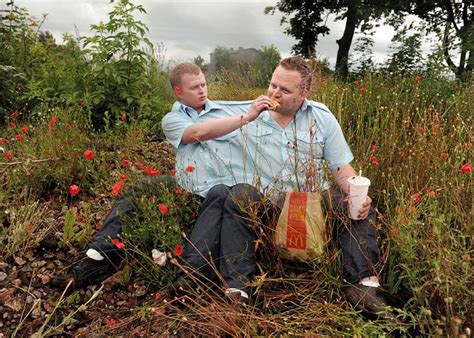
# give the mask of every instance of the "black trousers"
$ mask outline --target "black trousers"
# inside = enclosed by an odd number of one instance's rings
[[[190,238],[190,243],[186,245],[183,257],[186,265],[212,279],[216,280],[216,272],[220,273],[228,287],[245,289],[245,285],[252,277],[256,269],[254,248],[256,236],[251,224],[257,217],[266,221],[262,211],[269,208],[262,204],[262,196],[255,188],[247,184],[238,184],[232,187],[220,185],[211,188],[203,202]],[[338,190],[333,189],[323,194],[323,204],[334,226],[334,237],[342,252],[344,278],[350,283],[355,283],[365,277],[378,275],[380,266],[378,250],[375,211],[371,209],[367,218],[363,220],[351,220],[347,218],[347,204],[342,202],[344,195]],[[116,238],[122,227],[121,218],[125,215],[129,216],[139,210],[133,202],[135,197],[151,192],[158,193],[162,189],[173,189],[177,186],[175,180],[168,176],[156,176],[138,181],[126,189],[108,214],[100,231],[96,233],[91,247],[112,260],[120,259],[120,251],[112,244],[110,239]]]
[[[350,283],[356,283],[363,278],[373,276],[378,276],[380,272],[380,257],[377,239],[376,215],[373,208],[370,209],[367,218],[360,220],[353,220],[348,217],[348,204],[343,201],[345,196],[340,190],[333,188],[323,193],[323,206],[328,216],[329,221],[333,227],[333,237],[336,243],[342,251],[342,257],[344,272],[344,278]]]
[[[183,257],[185,261],[193,270],[197,270],[210,279],[216,280],[216,272],[220,273],[226,287],[242,289],[248,291],[245,285],[252,277],[256,269],[254,248],[256,236],[251,224],[256,221],[255,217],[260,218],[262,209],[262,197],[257,189],[247,184],[238,184],[231,187],[223,185],[217,185],[210,189],[202,205],[201,210],[191,235],[190,242],[186,247]]]

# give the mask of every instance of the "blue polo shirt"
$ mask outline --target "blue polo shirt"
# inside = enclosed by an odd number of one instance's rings
[[[246,167],[248,160],[247,150],[243,146],[241,140],[242,130],[237,130],[221,137],[211,140],[190,144],[185,144],[181,142],[185,129],[190,126],[211,119],[215,119],[233,115],[239,113],[234,109],[223,109],[213,101],[207,100],[204,110],[198,113],[192,108],[177,102],[172,106],[172,111],[165,116],[162,121],[162,127],[166,137],[173,146],[176,153],[176,175],[180,186],[190,191],[205,197],[209,189],[214,186],[220,184],[232,186],[238,183],[253,183],[249,178],[253,177]]]
[[[191,125],[210,119],[246,113],[253,101],[219,101],[213,102],[208,100],[203,111],[199,114],[193,109],[176,102],[171,112],[164,117],[162,126],[166,136],[176,150],[176,166],[179,185],[204,197],[212,186],[219,184],[234,185],[238,183],[247,183],[257,187],[263,192],[276,196],[293,188],[303,191],[326,190],[329,186],[326,176],[325,165],[330,171],[349,163],[353,158],[338,122],[326,106],[317,102],[305,100],[292,122],[285,128],[281,128],[267,111],[261,113],[256,120],[231,133],[216,139],[193,144],[182,144],[181,139],[185,129]],[[189,165],[195,168],[192,173],[185,170]]]
[[[302,106],[291,123],[286,128],[282,128],[267,111],[261,113],[257,119],[243,128],[241,138],[245,148],[248,152],[247,160],[250,162],[245,166],[252,169],[253,180],[263,191],[276,194],[294,189],[301,191],[308,191],[325,190],[329,188],[329,183],[327,178],[328,170],[323,170],[326,166],[331,172],[353,161],[353,156],[343,134],[340,126],[335,117],[325,105],[316,101],[305,100]],[[241,114],[247,111],[252,101],[245,102],[218,102],[222,109]]]

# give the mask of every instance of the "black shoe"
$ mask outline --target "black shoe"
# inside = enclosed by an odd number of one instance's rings
[[[344,293],[348,302],[352,304],[357,309],[362,311],[367,314],[375,316],[381,319],[387,320],[397,324],[404,324],[395,315],[393,312],[388,309],[389,305],[386,299],[387,291],[379,287],[372,287],[359,284],[355,284],[345,288]]]
[[[91,284],[96,284],[102,281],[117,271],[117,269],[109,260],[105,259],[99,261],[86,257],[73,265],[73,266],[68,273],[54,277],[50,283],[53,286],[63,288],[67,286],[70,281],[72,281],[72,288],[81,288]]]

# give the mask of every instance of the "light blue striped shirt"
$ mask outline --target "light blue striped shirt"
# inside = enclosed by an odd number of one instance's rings
[[[210,119],[246,113],[253,101],[219,101],[213,102],[208,100],[204,110],[199,114],[193,109],[176,102],[171,112],[164,117],[162,124],[166,136],[176,150],[176,166],[179,184],[189,190],[204,196],[211,187],[217,184],[235,185],[237,183],[246,183],[259,187],[262,192],[270,192],[272,195],[288,191],[293,188],[303,191],[326,190],[329,186],[324,165],[331,171],[350,163],[353,157],[338,122],[326,106],[317,102],[306,100],[292,122],[286,128],[282,128],[266,110],[256,120],[229,134],[216,139],[194,144],[182,144],[181,139],[185,129],[191,125]],[[190,165],[196,167],[192,173],[186,172],[185,168]]]

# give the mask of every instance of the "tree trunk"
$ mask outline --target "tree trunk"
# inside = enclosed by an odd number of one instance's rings
[[[336,64],[336,72],[341,78],[346,79],[348,75],[348,68],[349,52],[356,27],[359,19],[359,15],[358,13],[360,4],[360,0],[348,0],[348,6],[346,16],[346,23],[343,35],[340,39],[336,41],[339,47],[338,48]]]

